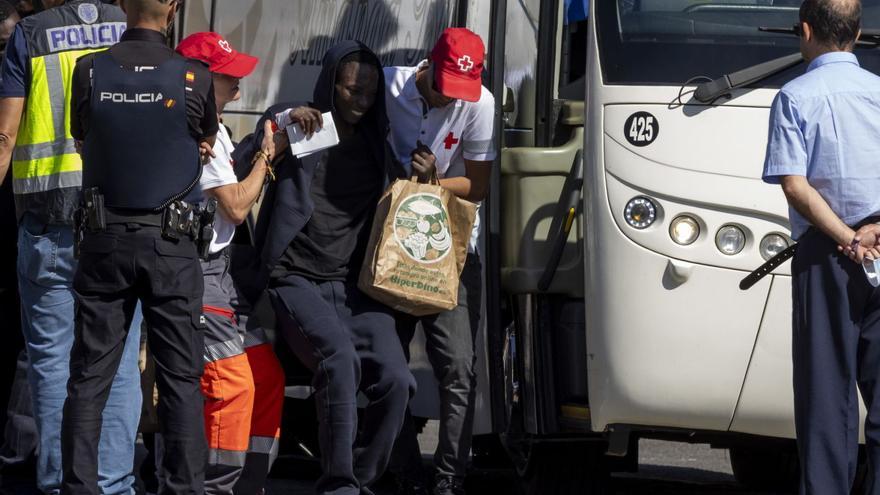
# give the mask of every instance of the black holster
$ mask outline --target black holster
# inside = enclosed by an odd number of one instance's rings
[[[85,236],[86,231],[93,233],[100,232],[106,229],[106,218],[104,206],[104,198],[97,187],[93,187],[84,190],[80,208],[74,214],[74,254],[75,258],[79,258],[80,250],[80,245]]]
[[[209,198],[205,206],[200,209],[198,213],[198,222],[199,226],[197,240],[197,247],[199,255],[202,260],[206,260],[209,254],[211,245],[214,235],[214,224],[218,202],[215,198]]]

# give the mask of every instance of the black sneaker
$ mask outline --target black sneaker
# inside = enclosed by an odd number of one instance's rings
[[[463,480],[450,476],[437,476],[433,492],[433,495],[465,495],[465,492],[463,484]]]

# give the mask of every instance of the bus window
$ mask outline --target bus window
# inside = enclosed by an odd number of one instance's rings
[[[723,75],[799,51],[799,40],[793,35],[762,32],[759,27],[789,28],[798,22],[801,0],[610,0],[596,3],[597,25],[604,82],[609,85],[632,85],[681,84],[698,75],[714,79]],[[759,82],[760,87],[779,87],[804,72],[804,66],[800,65]],[[880,54],[875,49],[856,50],[863,67],[880,74]],[[880,29],[880,5],[863,6],[863,29]]]
[[[589,0],[565,0],[564,5],[562,36],[562,51],[560,61],[559,88],[558,93],[559,99],[580,101],[585,99],[586,86],[585,82],[587,53]]]
[[[535,82],[537,63],[537,43],[541,0],[521,0],[516,2],[508,2],[507,11],[507,30],[505,50],[505,72],[504,79],[505,85],[513,90],[516,100],[515,113],[507,115],[507,127],[522,130],[513,134],[507,133],[506,146],[529,145],[533,140],[529,131],[534,128]],[[497,99],[501,95],[495,95]]]
[[[563,48],[560,69],[560,77],[559,98],[567,100],[581,100],[585,98],[586,87],[585,83],[587,51],[587,37],[588,24],[587,19],[576,21],[570,21],[565,25],[563,33]]]

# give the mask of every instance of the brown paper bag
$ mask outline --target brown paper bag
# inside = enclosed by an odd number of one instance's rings
[[[359,276],[359,288],[373,298],[397,310],[417,316],[433,314],[452,309],[457,305],[459,278],[464,266],[477,210],[476,204],[458,198],[437,184],[420,184],[414,180],[397,180],[384,194],[380,200],[374,221],[366,257]]]

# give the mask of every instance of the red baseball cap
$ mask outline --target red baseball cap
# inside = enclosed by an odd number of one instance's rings
[[[481,77],[484,64],[484,56],[485,48],[480,36],[465,28],[448,28],[441,35],[430,54],[434,65],[436,89],[446,97],[474,102],[480,99],[482,88],[482,81]]]
[[[191,35],[182,40],[175,50],[184,57],[199,60],[208,64],[210,72],[228,75],[237,78],[242,78],[250,74],[259,62],[258,58],[235,50],[222,36],[213,32],[199,32]]]

